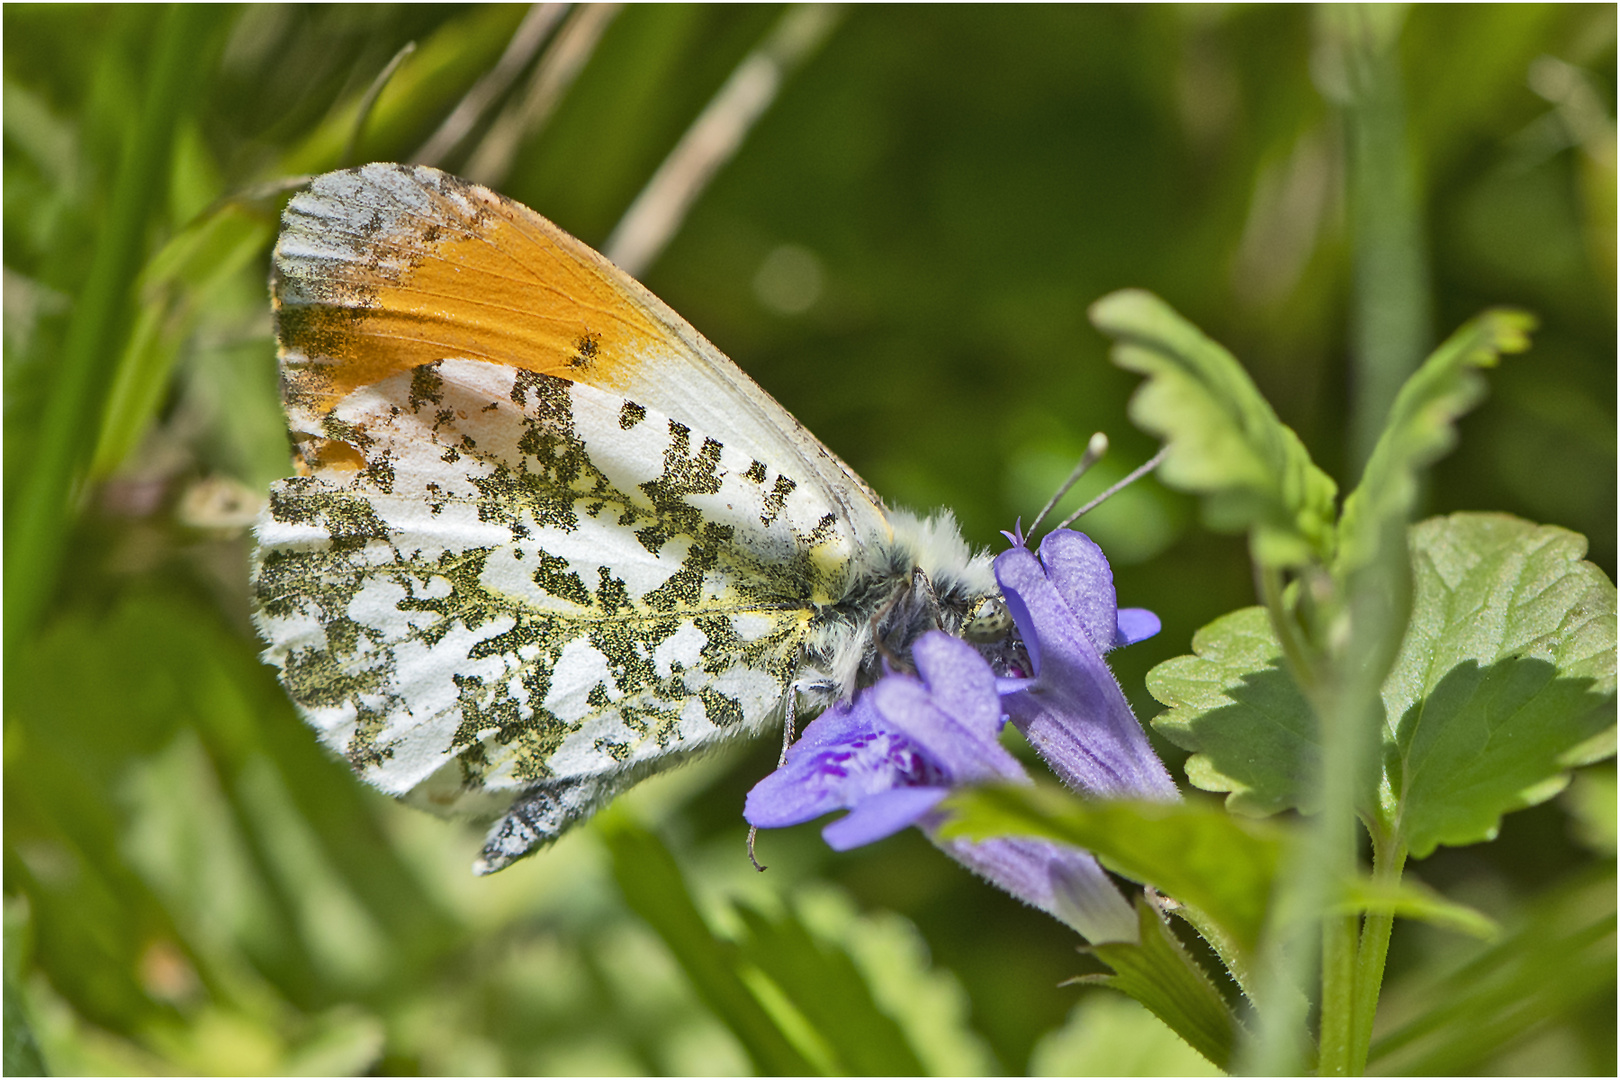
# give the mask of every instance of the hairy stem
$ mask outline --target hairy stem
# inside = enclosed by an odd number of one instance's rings
[[[1370,912],[1364,921],[1354,969],[1352,998],[1353,1020],[1349,1067],[1351,1075],[1361,1075],[1365,1070],[1394,920],[1393,912]],[[1407,853],[1401,844],[1374,831],[1373,876],[1375,885],[1392,887],[1399,883]]]
[[[1337,89],[1345,120],[1348,149],[1347,183],[1354,241],[1354,291],[1352,303],[1352,367],[1351,452],[1356,465],[1365,463],[1382,430],[1388,410],[1405,379],[1415,370],[1429,346],[1431,314],[1430,290],[1417,164],[1408,138],[1399,50],[1404,11],[1395,5],[1352,4],[1322,12],[1320,34],[1340,60],[1343,82]]]

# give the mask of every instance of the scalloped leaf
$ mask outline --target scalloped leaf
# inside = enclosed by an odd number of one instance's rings
[[[1313,464],[1298,436],[1281,422],[1231,352],[1206,336],[1155,295],[1135,289],[1115,292],[1092,304],[1090,317],[1099,330],[1117,340],[1111,355],[1115,365],[1148,377],[1130,401],[1130,416],[1138,426],[1164,440],[1169,450],[1157,473],[1164,484],[1204,496],[1204,517],[1211,527],[1228,531],[1253,530],[1252,547],[1256,558],[1269,566],[1293,566],[1331,558],[1336,516],[1334,481]]]
[[[1467,323],[1442,344],[1402,386],[1358,486],[1346,497],[1340,525],[1336,569],[1341,577],[1375,560],[1381,536],[1409,521],[1419,493],[1419,472],[1449,452],[1457,441],[1455,422],[1483,399],[1487,385],[1478,370],[1496,366],[1500,356],[1525,351],[1536,320],[1524,312],[1493,308]]]
[[[1379,814],[1416,858],[1426,857],[1439,844],[1461,845],[1493,839],[1503,814],[1548,799],[1567,784],[1567,770],[1614,753],[1615,587],[1596,566],[1582,560],[1586,540],[1573,532],[1497,514],[1458,514],[1422,522],[1408,532],[1414,584],[1411,623],[1381,694],[1386,713]],[[1281,666],[1280,649],[1262,609],[1248,608],[1223,616],[1194,635],[1194,654],[1167,661],[1148,673],[1148,690],[1170,709],[1152,722],[1174,744],[1194,752],[1187,775],[1198,788],[1227,793],[1230,808],[1255,815],[1315,807],[1311,779],[1318,744],[1311,710]]]
[[[1414,576],[1413,614],[1401,652],[1382,690],[1388,725],[1380,810],[1416,858],[1425,857],[1439,844],[1462,845],[1494,838],[1502,814],[1546,800],[1567,785],[1567,769],[1614,753],[1616,591],[1601,570],[1583,559],[1587,542],[1579,534],[1498,514],[1457,514],[1424,522],[1412,528],[1410,542]]]
[[[1281,661],[1281,650],[1263,607],[1250,607],[1226,614],[1195,633],[1192,644],[1194,653],[1158,664],[1147,676],[1147,688],[1154,698],[1171,708],[1151,721],[1153,727],[1178,747],[1194,752],[1185,765],[1189,781],[1203,790],[1228,793],[1227,806],[1235,812],[1264,816],[1292,808],[1315,811],[1311,782],[1319,752],[1315,716]]]

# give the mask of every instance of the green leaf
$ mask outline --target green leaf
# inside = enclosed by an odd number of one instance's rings
[[[1376,1040],[1369,1055],[1378,1073],[1389,1075],[1463,1075],[1480,1073],[1495,1056],[1542,1025],[1571,1017],[1593,1007],[1613,1016],[1616,952],[1615,878],[1612,862],[1581,880],[1562,880],[1542,894],[1508,934],[1440,978],[1421,970],[1390,997],[1425,1006]]]
[[[1336,484],[1312,462],[1296,434],[1282,423],[1234,357],[1151,293],[1125,289],[1102,298],[1090,308],[1091,319],[1100,331],[1118,340],[1111,355],[1116,366],[1148,376],[1130,403],[1130,417],[1139,427],[1165,440],[1169,451],[1157,474],[1166,485],[1203,495],[1206,520],[1212,527],[1228,531],[1252,530],[1254,555],[1265,565],[1283,567],[1328,560],[1333,552]]]
[[[736,909],[747,930],[747,938],[740,943],[743,955],[769,977],[825,1039],[835,1058],[833,1073],[847,1075],[923,1075],[926,1071],[896,1022],[879,1009],[865,980],[849,955],[841,949],[813,936],[792,913],[773,919],[740,903]]]
[[[1414,857],[1424,858],[1439,844],[1466,844],[1494,838],[1502,814],[1545,800],[1565,786],[1568,769],[1613,753],[1616,588],[1595,565],[1582,560],[1587,545],[1580,535],[1498,514],[1458,514],[1422,522],[1410,532],[1415,589],[1412,619],[1401,652],[1382,692],[1388,724],[1381,812]]]
[[[1080,981],[1110,986],[1137,1000],[1207,1059],[1222,1069],[1228,1068],[1238,1023],[1222,996],[1197,962],[1185,951],[1166,920],[1144,896],[1137,899],[1140,938],[1137,944],[1115,943],[1093,946],[1088,950],[1113,969],[1114,974],[1083,977]]]
[[[1457,442],[1455,423],[1484,397],[1487,387],[1478,370],[1495,366],[1500,356],[1527,350],[1535,319],[1523,312],[1491,309],[1458,329],[1402,386],[1358,486],[1347,496],[1340,525],[1336,569],[1342,577],[1375,559],[1381,536],[1409,521],[1419,495],[1419,472],[1446,454]]]
[[[1414,583],[1411,623],[1381,694],[1386,715],[1379,811],[1414,857],[1426,857],[1438,843],[1465,844],[1492,838],[1501,814],[1547,799],[1563,788],[1566,770],[1613,754],[1615,591],[1598,568],[1581,560],[1586,545],[1579,535],[1501,515],[1461,514],[1422,523],[1408,533]],[[1194,654],[1167,661],[1148,673],[1148,690],[1170,709],[1152,722],[1174,744],[1194,752],[1186,765],[1188,778],[1201,789],[1227,793],[1231,809],[1257,814],[1316,809],[1310,778],[1318,745],[1312,712],[1281,666],[1280,650],[1263,610],[1250,607],[1220,618],[1194,635]]]
[[[611,810],[598,816],[599,830],[610,852],[614,875],[629,906],[659,934],[714,1015],[734,1033],[763,1075],[806,1075],[814,1071],[810,1060],[796,1047],[744,979],[737,947],[716,938],[700,913],[670,852],[656,837]]]
[[[1473,908],[1447,899],[1417,881],[1409,879],[1391,884],[1381,884],[1367,878],[1358,878],[1346,887],[1336,908],[1339,913],[1386,912],[1396,916],[1425,922],[1484,940],[1489,940],[1498,936],[1500,928],[1494,920]]]
[[[1246,957],[1253,954],[1267,915],[1272,885],[1287,834],[1269,823],[1236,818],[1214,807],[1188,803],[1083,800],[1056,787],[983,787],[952,796],[945,804],[955,815],[943,826],[944,836],[978,839],[1004,835],[1038,836],[1090,850],[1115,872],[1152,886],[1179,902],[1198,909]]]
[[[1072,1077],[1083,1076],[1220,1076],[1225,1075],[1135,1000],[1113,993],[1088,993],[1076,1006],[1066,1024],[1042,1037],[1031,1053],[1028,1074],[1034,1076]]]
[[[28,1021],[21,996],[8,974],[3,983],[3,1071],[5,1076],[50,1076]]]
[[[1169,709],[1151,721],[1153,728],[1178,747],[1194,752],[1185,765],[1189,781],[1203,790],[1228,793],[1227,806],[1236,812],[1264,816],[1292,808],[1314,811],[1316,793],[1311,784],[1319,751],[1314,713],[1282,663],[1281,651],[1264,608],[1250,607],[1227,614],[1199,630],[1192,640],[1193,655],[1177,657],[1153,667],[1146,679],[1148,691]]]

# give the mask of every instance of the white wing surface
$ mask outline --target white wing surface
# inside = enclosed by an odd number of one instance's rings
[[[324,739],[374,785],[397,796],[416,795],[443,810],[490,812],[537,785],[562,780],[608,784],[764,724],[787,688],[814,611],[842,595],[855,545],[851,529],[814,490],[757,458],[638,403],[588,385],[483,362],[450,359],[352,392],[331,412],[328,426],[362,449],[366,464],[343,479],[317,475],[278,482],[260,524],[255,584],[259,625],[287,687]]]

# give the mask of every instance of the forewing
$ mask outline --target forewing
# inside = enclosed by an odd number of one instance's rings
[[[308,465],[354,464],[356,446],[327,427],[331,409],[351,392],[447,357],[485,361],[597,387],[727,439],[729,447],[788,470],[864,538],[888,538],[889,528],[877,498],[855,474],[678,315],[598,254],[521,204],[428,167],[376,164],[318,177],[289,203],[275,257],[274,291],[286,403]]]
[[[278,482],[260,522],[254,580],[259,626],[290,693],[325,740],[377,787],[451,810],[490,814],[536,786],[612,792],[627,778],[765,723],[788,686],[814,610],[842,594],[856,539],[850,526],[813,486],[641,402],[585,383],[484,361],[443,360],[385,376],[338,399],[324,421],[325,431],[354,450],[353,459],[329,460],[316,474]]]

